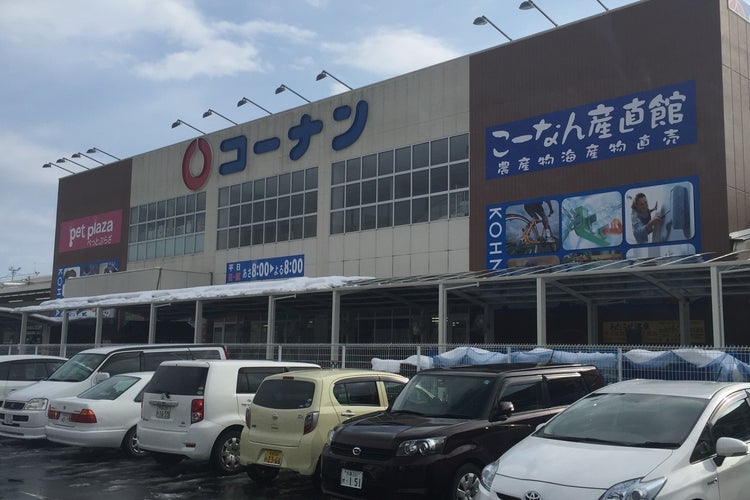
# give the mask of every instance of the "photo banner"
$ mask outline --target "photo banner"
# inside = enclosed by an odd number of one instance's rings
[[[690,177],[563,195],[542,199],[519,200],[514,202],[486,206],[486,269],[531,266],[552,266],[566,263],[649,258],[665,256],[692,255],[700,252],[699,196],[697,178]]]

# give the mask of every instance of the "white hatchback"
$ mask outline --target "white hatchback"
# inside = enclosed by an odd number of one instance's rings
[[[141,401],[143,390],[152,377],[153,372],[138,372],[113,376],[85,391],[78,396],[54,399],[50,403],[47,411],[48,423],[45,428],[47,439],[53,442],[82,447],[96,447],[121,448],[130,456],[139,457],[145,454],[139,447],[136,433],[137,423],[140,417]]]
[[[484,469],[476,498],[492,499],[551,500],[569,499],[584,500],[683,500],[688,499],[743,500],[748,498],[747,479],[750,475],[750,457],[748,453],[750,438],[750,383],[729,383],[685,381],[632,380],[607,386],[590,394],[556,416]]]
[[[245,420],[245,409],[249,406],[258,387],[265,377],[273,374],[304,369],[320,369],[319,365],[308,363],[259,360],[207,360],[203,361],[168,361],[161,364],[145,390],[137,432],[140,448],[151,452],[156,461],[165,464],[174,463],[186,458],[208,462],[215,473],[222,475],[234,474],[242,470],[239,460],[240,436]]]

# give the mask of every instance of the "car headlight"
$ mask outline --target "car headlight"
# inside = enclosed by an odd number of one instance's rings
[[[499,467],[499,459],[485,466],[481,473],[480,477],[480,481],[483,486],[489,491],[491,491],[491,485]]]
[[[445,443],[445,437],[437,437],[433,438],[428,438],[403,441],[399,446],[396,453],[397,456],[411,456],[419,454],[424,455],[436,454],[441,452]]]
[[[45,398],[35,398],[28,401],[24,406],[24,410],[46,410],[47,405],[49,400]]]
[[[660,478],[643,482],[640,477],[619,483],[613,486],[599,498],[602,500],[653,500],[663,487],[666,482],[666,478]]]
[[[332,428],[334,429],[330,429],[327,434],[327,444],[330,446],[333,440],[335,434],[337,430],[337,428]]]

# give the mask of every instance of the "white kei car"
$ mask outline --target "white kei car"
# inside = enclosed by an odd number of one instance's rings
[[[715,500],[739,500],[748,498],[747,479],[750,475],[750,460],[748,444],[750,440],[750,383],[729,383],[689,381],[632,380],[606,386],[586,396],[547,422],[496,460],[484,468],[476,498],[490,499],[553,500],[567,499],[586,500],[679,500],[692,499]]]
[[[77,396],[54,399],[50,402],[47,412],[48,422],[45,428],[47,439],[53,442],[82,447],[96,447],[121,448],[128,456],[141,457],[147,453],[139,448],[136,430],[140,416],[143,391],[155,372],[138,372],[115,375],[88,389]]]

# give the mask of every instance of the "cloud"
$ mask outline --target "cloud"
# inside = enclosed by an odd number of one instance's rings
[[[406,73],[452,59],[461,56],[459,52],[447,46],[439,39],[424,35],[418,32],[402,28],[380,28],[372,35],[350,44],[325,44],[324,48],[337,55],[337,63],[344,64],[381,76],[389,76]]]
[[[287,42],[306,43],[315,38],[314,32],[282,23],[257,20],[241,23],[212,19],[203,13],[191,2],[172,0],[135,0],[96,2],[81,0],[52,1],[46,0],[26,0],[3,6],[3,14],[0,18],[0,40],[6,40],[29,57],[62,67],[97,67],[107,70],[120,64],[130,68],[134,76],[151,81],[184,80],[206,76],[219,77],[251,72],[264,72],[269,65],[262,60],[260,45],[268,38],[282,39]]]

